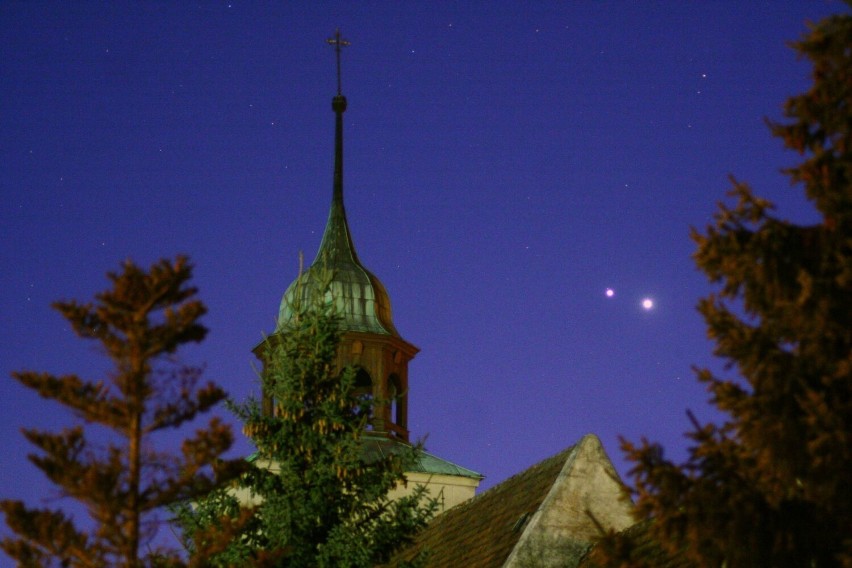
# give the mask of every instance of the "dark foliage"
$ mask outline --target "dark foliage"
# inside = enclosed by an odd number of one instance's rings
[[[815,26],[794,48],[813,63],[813,85],[807,93],[789,99],[784,109],[788,122],[769,124],[774,135],[805,159],[801,164],[786,171],[794,184],[802,186],[821,217],[821,223],[804,227],[773,216],[771,203],[754,195],[747,185],[733,181],[733,206],[721,205],[712,225],[692,235],[698,246],[695,262],[721,290],[699,302],[716,352],[742,378],[724,378],[702,368],[697,378],[708,385],[712,403],[730,417],[724,424],[699,424],[695,419],[689,460],[679,465],[665,459],[663,448],[644,439],[640,445],[623,443],[633,467],[639,517],[652,521],[646,530],[669,555],[703,567],[852,567],[852,365],[852,18],[848,13],[826,19]],[[639,560],[631,564],[632,548],[611,535],[606,541],[613,565],[642,565]]]
[[[218,528],[224,515],[233,519],[241,515],[247,520],[229,546],[212,559],[215,565],[258,565],[300,567],[368,567],[387,560],[393,552],[411,541],[415,533],[425,526],[435,510],[435,504],[420,487],[409,496],[390,501],[387,493],[405,481],[404,472],[414,461],[418,447],[396,447],[395,451],[368,461],[363,450],[369,418],[374,401],[357,395],[354,369],[348,368],[339,373],[335,363],[340,334],[338,319],[323,293],[314,294],[318,301],[309,306],[293,306],[295,316],[287,332],[271,338],[265,344],[266,369],[262,377],[264,391],[274,397],[274,413],[266,416],[254,400],[233,408],[244,424],[244,432],[257,447],[250,471],[230,490],[217,492],[209,498],[179,511],[180,524],[189,537],[185,542],[191,551],[208,544],[198,531]],[[320,277],[320,281],[309,283],[322,292],[329,284]]]
[[[67,406],[80,420],[80,425],[56,433],[24,428],[24,436],[40,451],[28,457],[65,495],[84,505],[93,523],[91,531],[82,530],[61,510],[33,509],[16,500],[0,501],[7,523],[19,538],[5,538],[0,546],[22,566],[70,566],[79,567],[164,565],[175,566],[182,564],[176,552],[147,547],[157,529],[157,513],[170,504],[204,495],[242,470],[242,462],[221,461],[220,457],[232,444],[231,428],[215,418],[182,443],[179,455],[153,451],[151,439],[156,432],[181,427],[225,398],[225,393],[212,382],[198,388],[200,369],[177,364],[173,354],[184,344],[202,341],[207,331],[199,321],[207,309],[196,297],[196,289],[188,285],[192,266],[181,256],[173,262],[164,259],[145,271],[128,260],[120,273],[108,273],[113,288],[97,295],[94,303],[58,302],[53,306],[64,315],[78,336],[97,341],[115,366],[105,381],[86,381],[74,375],[55,376],[47,373],[15,372],[13,378],[47,398]],[[89,435],[96,426],[112,433],[111,443],[96,444]]]

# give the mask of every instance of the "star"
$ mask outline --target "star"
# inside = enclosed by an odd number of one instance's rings
[[[605,295],[609,298],[613,297],[615,294],[614,290],[611,288],[607,288],[605,292]]]
[[[642,301],[642,307],[647,311],[649,311],[654,308],[654,301],[650,298],[644,298]]]

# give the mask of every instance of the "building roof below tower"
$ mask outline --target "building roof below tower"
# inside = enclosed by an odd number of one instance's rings
[[[448,510],[434,519],[416,538],[414,543],[395,557],[390,565],[415,558],[421,551],[427,554],[425,564],[427,568],[466,566],[486,568],[533,566],[555,566],[576,567],[599,533],[600,527],[622,530],[632,524],[632,505],[597,437],[588,434],[577,444],[537,464],[466,502]]]
[[[419,473],[465,477],[480,480],[484,478],[482,474],[458,465],[422,450],[418,453],[417,462],[408,471]],[[367,462],[409,446],[403,442],[391,440],[385,437],[368,435],[364,436],[364,454]]]

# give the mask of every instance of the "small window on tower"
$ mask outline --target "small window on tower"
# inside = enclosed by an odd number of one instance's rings
[[[401,407],[400,400],[403,394],[401,386],[401,382],[398,375],[394,374],[391,374],[388,380],[388,395],[390,406],[390,418],[393,423],[402,427],[403,418],[401,414]]]
[[[366,402],[370,401],[371,411],[372,414],[373,385],[371,378],[368,372],[362,368],[358,367],[356,372],[354,393],[356,397]],[[367,427],[368,431],[373,429],[372,424],[368,422]]]

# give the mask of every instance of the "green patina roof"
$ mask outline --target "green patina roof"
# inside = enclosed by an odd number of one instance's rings
[[[342,116],[346,108],[346,99],[341,94],[333,98],[332,107],[336,115],[333,196],[328,219],[317,255],[310,267],[289,286],[282,299],[276,331],[282,331],[293,316],[291,307],[295,301],[308,302],[318,293],[324,293],[326,301],[333,301],[341,318],[341,329],[348,331],[367,332],[400,337],[393,324],[390,299],[382,283],[360,263],[353,244],[344,208],[342,175],[343,163]],[[315,285],[313,271],[330,270],[332,275],[330,289],[318,292]]]
[[[418,472],[437,474],[458,476],[479,479],[483,479],[484,475],[433,455],[425,451],[421,451],[418,456],[418,464],[411,470]]]
[[[483,479],[484,475],[438,457],[421,449],[418,455],[417,463],[412,466],[409,471],[418,473],[435,474],[465,477],[476,479]],[[363,438],[362,454],[364,459],[368,463],[377,459],[384,455],[396,453],[410,446],[403,442],[389,439],[382,436],[376,436],[367,434]],[[254,452],[246,458],[250,463],[258,459],[258,452]]]
[[[418,454],[417,462],[408,471],[419,473],[434,474],[466,477],[476,479],[484,479],[483,475],[475,471],[463,467],[429,453],[422,449]],[[409,445],[403,442],[366,434],[364,438],[364,456],[368,462],[383,455],[398,452]]]

